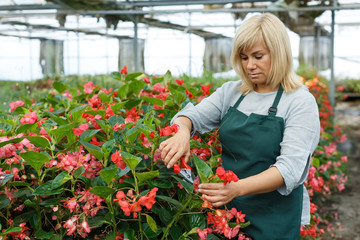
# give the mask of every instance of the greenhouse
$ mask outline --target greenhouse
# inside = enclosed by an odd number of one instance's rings
[[[235,0],[231,1],[217,0],[0,0],[0,7],[0,163],[0,239],[248,239],[277,238],[295,239],[281,230],[284,223],[297,224],[296,220],[286,221],[288,210],[281,214],[266,227],[275,229],[273,234],[260,232],[257,225],[270,220],[272,206],[261,206],[255,211],[235,206],[235,202],[262,196],[283,195],[276,202],[299,193],[304,202],[297,204],[299,223],[294,234],[302,239],[357,239],[359,234],[360,161],[360,50],[359,46],[360,0]],[[252,130],[260,134],[260,139],[252,138],[247,148],[238,143],[230,152],[224,139],[223,120],[232,107],[239,98],[237,105],[245,119],[262,119],[258,105],[246,115],[251,99],[266,99],[269,94],[274,94],[273,106],[267,102],[266,118],[271,122],[273,111],[276,121],[281,121],[281,136],[271,163],[261,173],[276,169],[282,183],[276,187],[240,193],[228,190],[232,198],[218,206],[211,191],[203,187],[218,183],[224,188],[245,183],[247,179],[261,174],[248,176],[227,167],[227,155],[237,150],[241,158],[251,148],[258,149],[248,156],[261,156],[267,147],[263,121]],[[238,34],[244,25],[267,13],[281,21],[292,48],[283,41],[279,49],[273,47],[267,37],[277,39],[283,32],[277,28],[238,51],[239,67],[233,51],[242,38],[251,39],[252,31],[248,31],[248,38]],[[292,111],[302,111],[310,97],[316,103],[315,120],[304,110],[302,117],[291,117]],[[305,147],[308,155],[302,160],[301,171],[287,165],[285,152],[290,151],[289,160],[295,162]],[[173,142],[189,126],[190,141]],[[289,55],[289,61],[276,62],[276,51]],[[291,92],[299,88],[308,90],[297,101]],[[285,80],[277,81],[273,75],[280,69]],[[240,80],[239,91],[225,90]],[[289,86],[287,71],[297,73]],[[311,126],[316,134],[301,138]],[[305,211],[309,211],[309,221],[303,221]],[[289,101],[289,111],[280,109]],[[287,191],[293,178],[295,182],[293,189]],[[288,132],[296,130],[296,134],[289,139]],[[279,82],[276,88],[270,84],[270,80]],[[310,142],[318,143],[313,149]],[[296,124],[304,126],[297,129]]]

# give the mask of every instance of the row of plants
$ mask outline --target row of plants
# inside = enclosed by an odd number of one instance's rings
[[[91,81],[84,84],[69,85],[65,79],[52,82],[53,90],[38,100],[23,98],[10,103],[11,113],[0,114],[0,209],[1,239],[7,239],[177,239],[250,239],[241,232],[249,223],[244,214],[233,209],[215,209],[201,199],[196,187],[202,182],[222,182],[237,181],[230,172],[224,172],[221,166],[221,147],[216,131],[199,136],[194,136],[190,143],[192,155],[189,165],[196,177],[193,184],[186,182],[172,169],[167,169],[160,160],[159,144],[177,130],[177,126],[169,126],[170,119],[188,102],[197,103],[214,91],[214,84],[200,84],[189,78],[174,79],[169,71],[162,77],[148,76],[142,73],[128,73],[125,66],[120,72],[111,73],[113,88],[106,88]],[[327,84],[323,79],[303,79],[318,101],[322,126],[321,141],[313,157],[307,185],[312,201],[312,224],[301,228],[302,239],[319,239],[326,228],[321,227],[326,223],[317,210],[327,196],[343,189],[346,181],[345,171],[346,157],[336,150],[336,142],[345,140],[340,128],[332,124],[333,113],[327,97]]]

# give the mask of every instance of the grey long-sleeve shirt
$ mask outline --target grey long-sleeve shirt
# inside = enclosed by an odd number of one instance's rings
[[[281,147],[281,152],[272,166],[276,166],[280,172],[286,184],[276,191],[283,195],[289,194],[306,180],[310,164],[310,156],[316,148],[319,140],[320,128],[318,109],[315,99],[311,93],[304,87],[292,92],[289,95],[284,92],[279,102],[276,116],[284,118],[285,126],[283,140],[280,145]],[[196,133],[201,134],[212,130],[220,126],[221,120],[227,112],[230,106],[233,106],[241,95],[241,92],[237,89],[240,85],[242,81],[231,81],[225,83],[210,96],[206,98],[195,106],[190,103],[173,117],[172,121],[179,116],[186,116],[192,121],[193,127],[192,135]],[[247,95],[240,104],[237,109],[247,115],[251,113],[266,115],[276,96],[276,92],[264,93],[258,93],[254,91]],[[310,203],[307,191],[304,186],[302,220],[302,224],[310,224]]]

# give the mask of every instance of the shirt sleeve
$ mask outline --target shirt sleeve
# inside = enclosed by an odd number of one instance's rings
[[[212,94],[208,97],[204,99],[196,105],[189,103],[180,111],[172,118],[171,123],[179,116],[183,116],[187,117],[191,120],[193,128],[191,135],[192,136],[197,133],[201,134],[209,132],[219,126],[221,122],[221,117],[224,106],[223,107],[224,101],[224,87],[225,83],[223,86],[219,88]]]
[[[283,140],[280,145],[281,147],[281,154],[277,157],[276,162],[273,166],[276,166],[280,172],[285,182],[285,185],[279,188],[278,192],[283,195],[287,195],[289,194],[306,180],[310,165],[311,156],[318,143],[320,134],[320,125],[318,109],[315,99],[309,92],[305,98],[299,98],[293,101],[289,108],[288,115],[285,121],[285,126]]]

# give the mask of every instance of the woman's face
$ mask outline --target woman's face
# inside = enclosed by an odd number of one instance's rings
[[[268,78],[269,73],[271,64],[270,53],[267,47],[262,43],[257,42],[249,49],[240,53],[240,57],[242,66],[249,78],[256,86],[256,91],[260,90],[266,86],[266,81]]]

